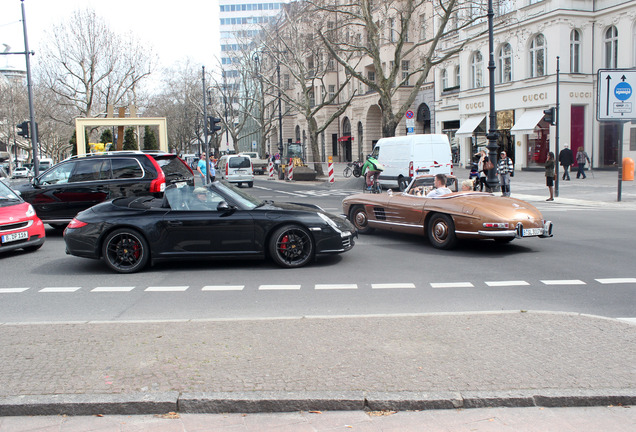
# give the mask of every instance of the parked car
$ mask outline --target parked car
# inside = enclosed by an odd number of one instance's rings
[[[227,257],[242,258],[270,258],[281,267],[294,268],[306,265],[318,255],[343,253],[354,246],[355,229],[344,217],[328,214],[315,205],[286,203],[262,202],[225,181],[220,180],[205,186],[168,187],[162,200],[152,197],[125,197],[97,205],[78,214],[63,232],[67,254],[102,260],[113,270],[122,273],[131,273],[141,270],[148,264],[163,260],[176,260]]]
[[[225,155],[220,158],[217,163],[217,178],[233,183],[236,183],[239,187],[245,182],[249,188],[253,187],[254,176],[252,162],[250,157],[246,155],[237,155]]]
[[[194,174],[185,162],[173,154],[161,152],[122,151],[97,154],[70,158],[52,167],[18,189],[24,200],[32,204],[39,217],[45,222],[56,228],[63,228],[77,213],[103,201],[123,196],[137,196],[151,194],[160,197],[168,184],[193,182]]]
[[[32,177],[32,173],[31,172],[28,168],[24,167],[18,167],[13,170],[13,173],[12,178],[16,179],[17,178],[28,178]]]
[[[44,225],[37,215],[33,207],[20,198],[19,194],[12,190],[9,186],[0,181],[0,253],[18,249],[23,249],[29,251],[34,251],[40,248],[45,242],[45,232]]]
[[[353,195],[343,199],[343,212],[362,235],[377,229],[427,236],[434,248],[449,249],[454,247],[459,239],[492,239],[498,242],[506,243],[519,238],[537,237],[544,238],[553,236],[553,226],[551,221],[544,220],[542,214],[533,205],[518,199],[473,191],[457,192],[457,182],[455,176],[448,176],[448,187],[455,192],[437,197],[415,196],[410,194],[411,189],[418,187],[433,187],[434,176],[428,175],[415,177],[404,193],[360,194]]]

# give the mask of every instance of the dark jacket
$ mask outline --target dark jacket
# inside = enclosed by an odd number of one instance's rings
[[[554,160],[550,159],[551,160],[546,161],[545,166],[545,176],[548,177],[555,177],[555,173],[554,169],[555,165]]]
[[[561,166],[569,166],[573,164],[574,162],[574,156],[572,150],[569,148],[564,148],[564,149],[560,151],[558,160],[559,160]]]

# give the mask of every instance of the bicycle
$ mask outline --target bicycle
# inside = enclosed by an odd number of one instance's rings
[[[380,194],[382,191],[381,185],[380,185],[378,180],[377,177],[373,176],[373,182],[371,188],[367,187],[366,182],[366,178],[363,187],[363,192],[366,193]]]
[[[353,173],[353,176],[357,178],[360,177],[362,169],[362,165],[364,165],[359,161],[355,161],[353,162],[349,162],[345,168],[343,172],[343,176],[348,179]]]

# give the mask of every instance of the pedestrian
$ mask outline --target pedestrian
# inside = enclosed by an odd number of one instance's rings
[[[577,175],[577,179],[579,179],[581,175],[584,180],[586,177],[584,170],[586,161],[591,164],[591,162],[588,155],[587,154],[584,150],[583,146],[580,146],[577,151],[576,158],[578,166]]]
[[[514,177],[514,166],[513,162],[507,155],[505,151],[501,151],[500,157],[497,168],[497,171],[500,177],[500,182],[501,186],[502,196],[510,196],[510,177]]]
[[[210,158],[209,164],[210,170],[210,181],[213,182],[215,181],[216,171],[216,170],[215,166],[217,161],[215,160],[213,156],[211,157]]]
[[[562,176],[562,180],[570,181],[570,168],[572,164],[573,166],[574,160],[574,156],[572,151],[569,147],[569,143],[564,143],[563,146],[564,148],[560,151],[559,156],[559,162],[562,167],[564,171]]]
[[[207,166],[207,159],[205,153],[200,153],[200,158],[197,165],[197,171],[200,175],[204,184],[206,184]]]
[[[554,153],[550,151],[546,160],[545,165],[546,186],[547,186],[549,190],[550,196],[546,201],[554,201],[554,190],[553,185],[554,187],[555,169],[555,157]]]
[[[489,159],[485,151],[482,149],[478,154],[480,158],[478,162],[479,180],[479,188],[482,193],[485,187],[488,192],[488,187],[486,182],[487,178],[488,166]]]

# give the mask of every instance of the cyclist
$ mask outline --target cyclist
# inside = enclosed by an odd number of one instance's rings
[[[379,176],[381,171],[383,171],[383,167],[372,155],[368,155],[366,160],[362,167],[361,174],[365,175],[367,190],[371,190],[373,185],[377,180]]]

